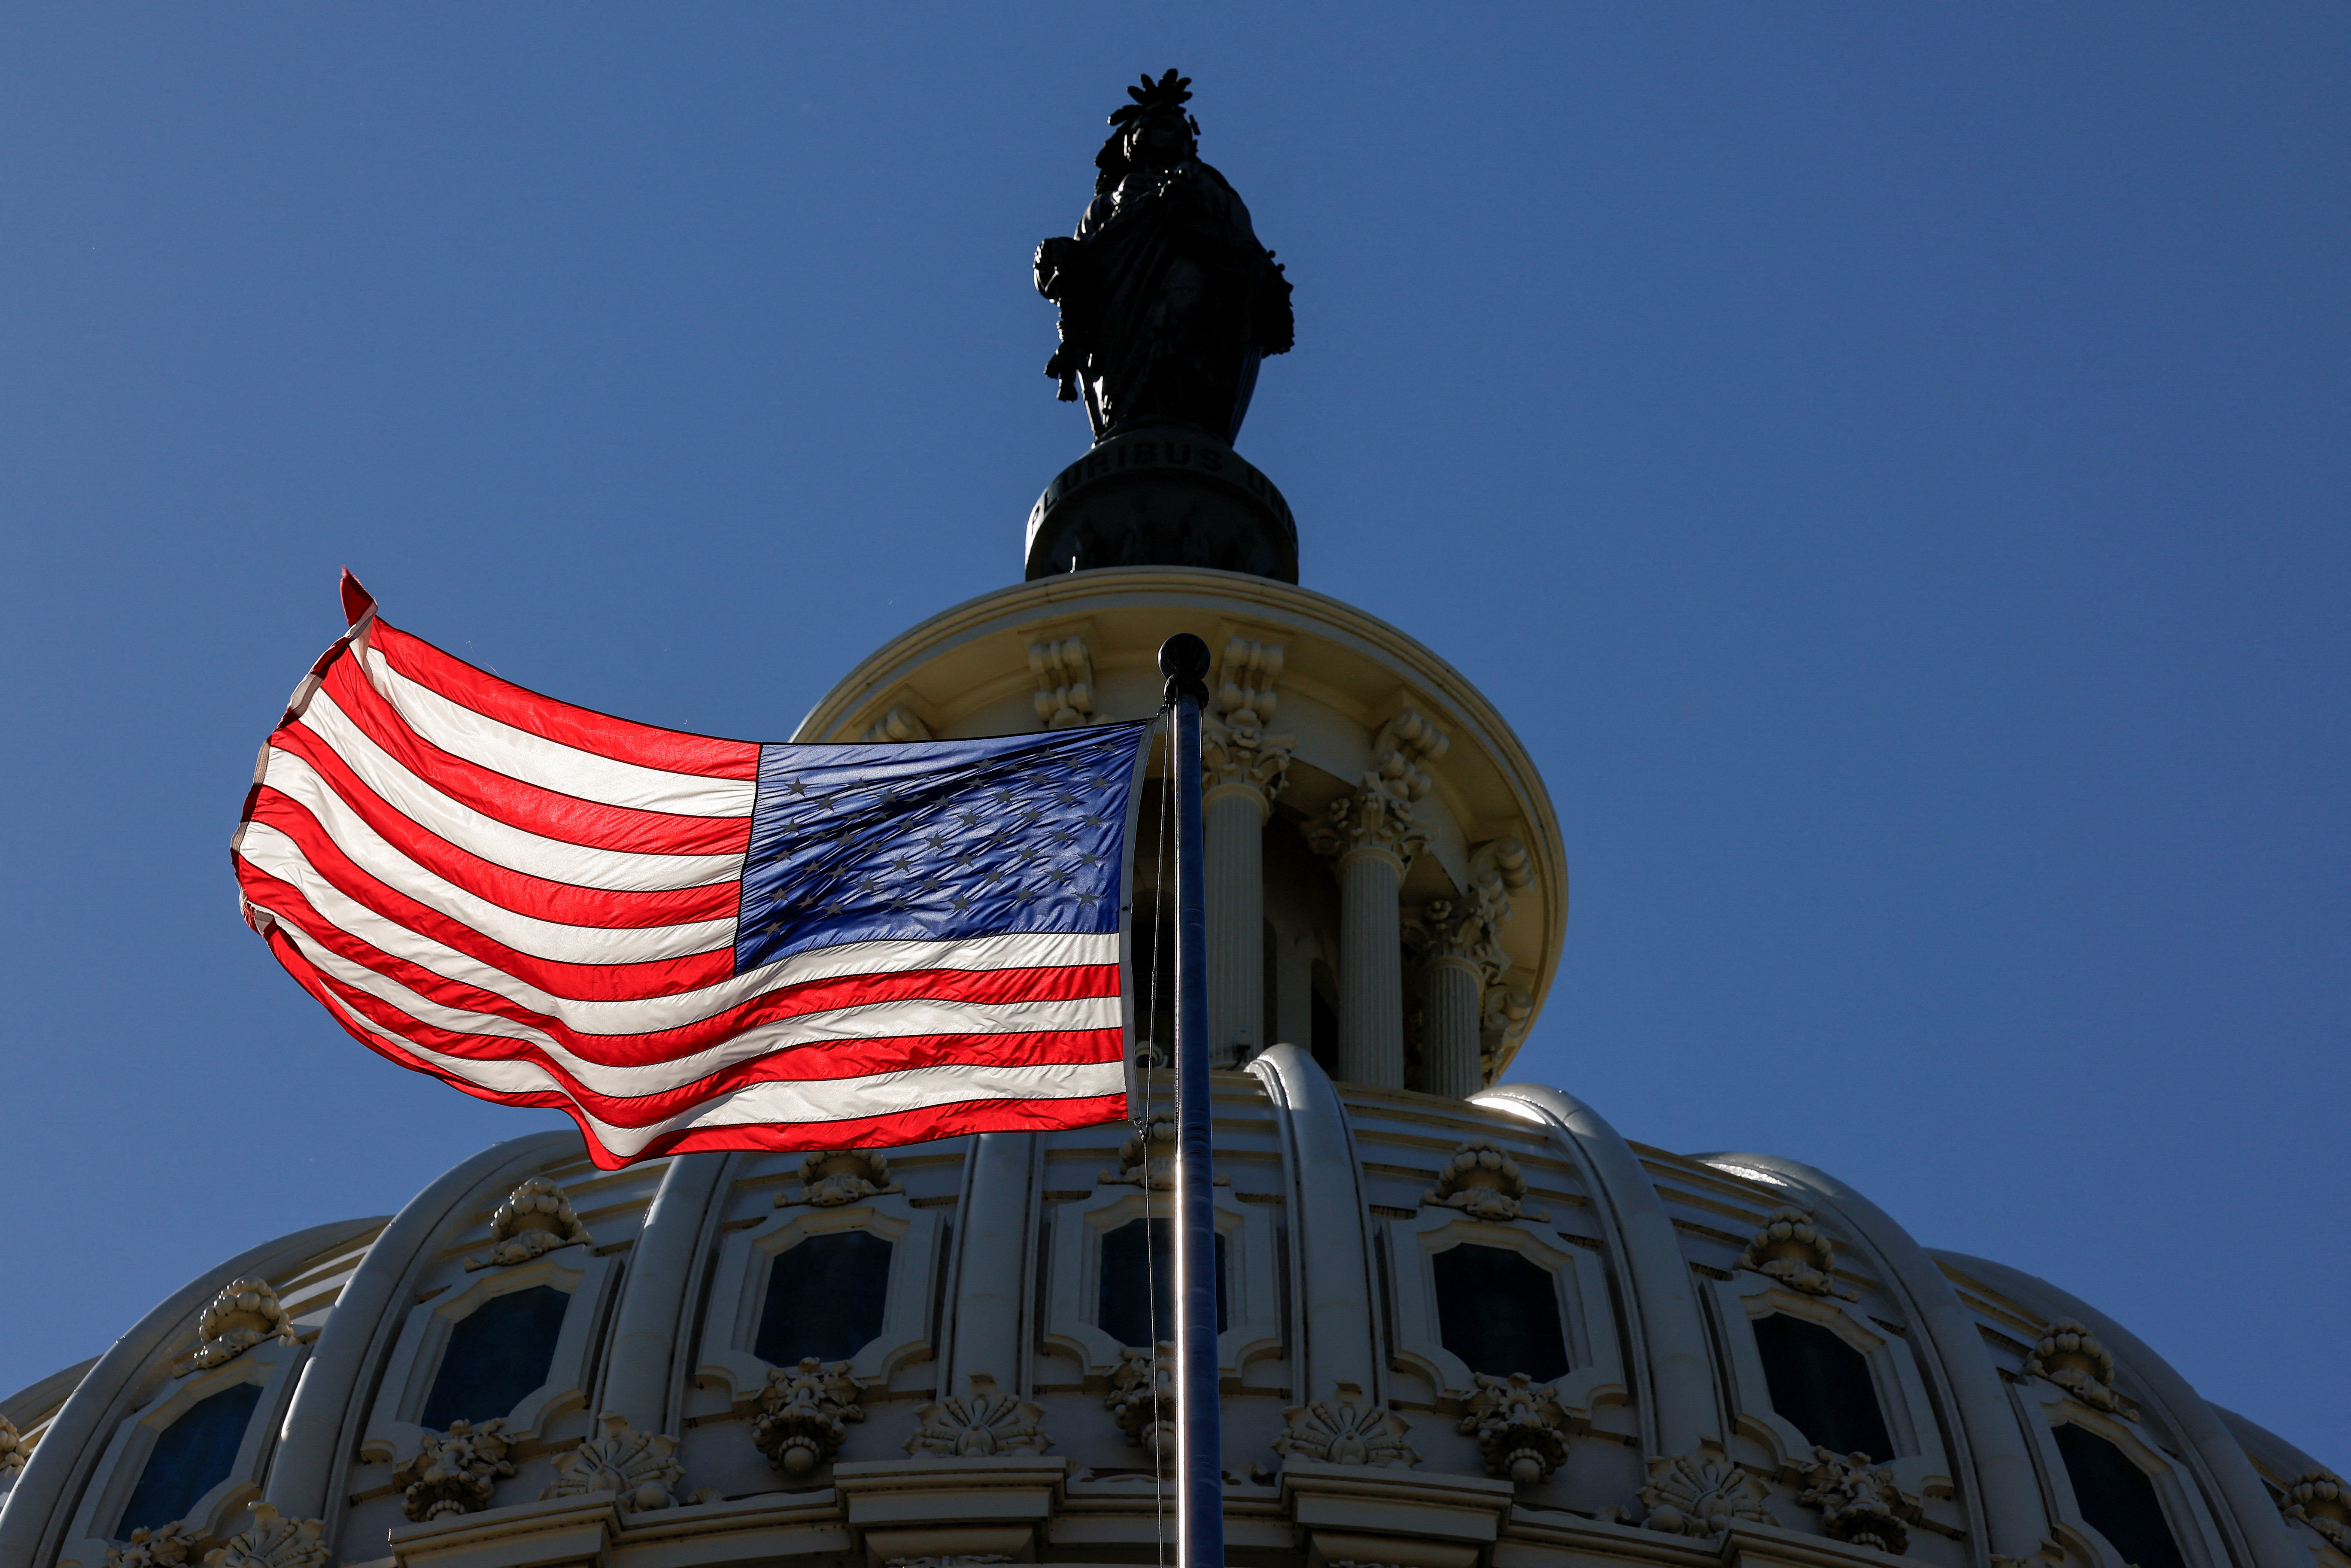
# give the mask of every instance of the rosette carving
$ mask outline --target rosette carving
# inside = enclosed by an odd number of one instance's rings
[[[1649,1459],[1649,1480],[1636,1493],[1647,1511],[1645,1527],[1666,1533],[1704,1538],[1717,1536],[1732,1521],[1772,1523],[1766,1507],[1767,1494],[1760,1483],[1715,1448],[1705,1445],[1687,1455]]]
[[[2278,1503],[2283,1518],[2305,1525],[2339,1550],[2351,1554],[2351,1485],[2333,1472],[2319,1469],[2298,1477],[2287,1489]]]
[[[1436,1186],[1423,1196],[1422,1204],[1456,1208],[1479,1220],[1499,1221],[1528,1218],[1539,1221],[1548,1219],[1548,1211],[1527,1208],[1522,1202],[1529,1190],[1523,1173],[1513,1157],[1492,1140],[1476,1139],[1461,1144],[1440,1174]]]
[[[983,1458],[1019,1452],[1041,1454],[1052,1447],[1052,1439],[1041,1429],[1042,1407],[998,1390],[991,1375],[971,1374],[967,1395],[925,1405],[917,1411],[918,1427],[904,1445],[908,1454],[963,1458]]]
[[[1908,1538],[1906,1521],[1919,1517],[1920,1501],[1899,1488],[1888,1468],[1874,1466],[1866,1454],[1838,1455],[1824,1448],[1815,1448],[1813,1463],[1802,1471],[1799,1503],[1820,1511],[1823,1532],[1834,1541],[1876,1547],[1898,1555],[1906,1551]]]
[[[801,1204],[818,1207],[837,1207],[875,1196],[903,1193],[904,1187],[890,1177],[886,1157],[876,1150],[815,1151],[804,1156],[799,1168],[800,1194],[797,1198],[778,1193],[773,1202],[776,1207],[791,1207]]]
[[[601,1430],[554,1460],[557,1480],[540,1493],[541,1500],[608,1492],[615,1495],[616,1506],[623,1512],[653,1511],[676,1506],[673,1490],[683,1478],[683,1469],[674,1457],[679,1441],[671,1436],[636,1432],[622,1415],[607,1412],[601,1418]]]
[[[1284,1412],[1285,1432],[1271,1445],[1278,1453],[1343,1465],[1406,1468],[1420,1463],[1420,1457],[1408,1442],[1409,1423],[1400,1415],[1368,1400],[1356,1385],[1341,1382],[1336,1399],[1288,1407]]]
[[[205,1568],[325,1568],[332,1552],[323,1540],[324,1523],[321,1520],[289,1520],[282,1518],[275,1505],[256,1501],[248,1508],[254,1522],[204,1556]]]

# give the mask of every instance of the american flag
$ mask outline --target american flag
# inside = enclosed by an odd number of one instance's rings
[[[1116,724],[1039,735],[903,744],[758,745],[653,728],[551,700],[481,671],[382,622],[364,589],[345,574],[346,633],[315,664],[265,745],[232,851],[246,917],[296,979],[369,1049],[483,1099],[568,1112],[601,1167],[686,1150],[883,1146],[974,1132],[1087,1126],[1125,1116],[1122,891],[1130,797],[1149,724]]]

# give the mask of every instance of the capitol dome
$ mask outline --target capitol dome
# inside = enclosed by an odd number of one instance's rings
[[[2351,1564],[2351,1492],[2306,1454],[2199,1397],[2156,1353],[2088,1303],[1998,1263],[1929,1250],[1835,1176],[1765,1153],[1674,1154],[1632,1143],[1571,1094],[1511,1079],[1511,1059],[1555,977],[1568,906],[1562,840],[1542,785],[1502,716],[1437,654],[1367,614],[1268,576],[1153,563],[1042,576],[935,616],[852,669],[802,725],[801,740],[972,736],[1145,716],[1159,703],[1154,651],[1174,631],[1197,632],[1216,652],[1207,781],[1227,1538],[1230,1560],[1258,1568],[1559,1568],[1594,1563],[1929,1563],[1956,1568],[2292,1568]],[[965,1137],[875,1154],[695,1154],[601,1173],[569,1131],[501,1143],[453,1169],[395,1215],[301,1231],[227,1260],[165,1301],[99,1357],[0,1401],[0,1568],[501,1568],[1164,1562],[1172,1547],[1152,1345],[1167,1335],[1165,1078],[1150,1015],[1139,1019],[1140,1126]],[[1161,919],[1146,811],[1134,859],[1138,961]]]

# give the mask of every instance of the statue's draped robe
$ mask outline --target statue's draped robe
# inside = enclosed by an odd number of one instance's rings
[[[1267,335],[1271,258],[1256,238],[1244,204],[1217,170],[1194,159],[1164,172],[1136,170],[1091,204],[1078,228],[1077,287],[1063,302],[1071,334],[1084,352],[1081,376],[1097,436],[1114,427],[1171,419],[1199,425],[1230,442],[1249,402]],[[1279,323],[1279,348],[1288,347],[1287,319]]]

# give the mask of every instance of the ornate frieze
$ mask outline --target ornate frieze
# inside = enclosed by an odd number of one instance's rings
[[[1715,1448],[1708,1444],[1684,1456],[1649,1459],[1649,1481],[1639,1489],[1636,1496],[1648,1512],[1642,1522],[1650,1531],[1711,1539],[1734,1521],[1771,1523],[1764,1487]]]
[[[406,1518],[417,1522],[487,1509],[497,1481],[516,1474],[503,1419],[492,1419],[477,1425],[463,1420],[454,1422],[446,1433],[427,1433],[417,1454],[393,1471],[392,1483],[403,1489],[402,1504]]]
[[[669,1436],[634,1431],[623,1415],[607,1412],[601,1419],[601,1429],[554,1460],[558,1479],[540,1493],[541,1500],[601,1493],[614,1493],[616,1506],[623,1512],[654,1511],[676,1506],[674,1490],[683,1479],[683,1469],[674,1458],[679,1439]]]
[[[492,1245],[486,1252],[466,1259],[465,1266],[468,1271],[517,1265],[566,1246],[591,1244],[591,1238],[559,1186],[548,1178],[533,1177],[517,1184],[491,1217]]]
[[[845,1425],[865,1419],[860,1404],[861,1389],[845,1361],[825,1363],[810,1356],[800,1361],[795,1368],[773,1368],[760,1397],[761,1415],[754,1421],[750,1435],[755,1445],[778,1469],[789,1475],[802,1475],[833,1459],[846,1437]]]
[[[1490,1139],[1475,1139],[1461,1144],[1440,1173],[1436,1186],[1422,1196],[1422,1204],[1455,1208],[1480,1220],[1501,1221],[1522,1219],[1548,1220],[1548,1211],[1525,1207],[1523,1201],[1529,1189],[1522,1171],[1509,1153]]]
[[[1834,1279],[1834,1245],[1802,1209],[1784,1206],[1767,1216],[1736,1261],[1735,1267],[1760,1272],[1794,1290],[1814,1295],[1857,1300],[1857,1291],[1837,1285]]]
[[[999,1391],[991,1375],[974,1374],[968,1375],[968,1393],[922,1406],[916,1413],[918,1427],[904,1446],[909,1454],[959,1458],[984,1458],[1014,1453],[1043,1454],[1054,1445],[1039,1425],[1044,1414],[1041,1406]]]
[[[816,1207],[838,1207],[872,1197],[904,1193],[904,1187],[890,1177],[886,1157],[875,1150],[814,1151],[802,1158],[799,1171],[800,1191],[797,1197],[778,1192],[773,1205],[779,1207],[805,1205]]]
[[[2115,1388],[2116,1364],[2109,1352],[2085,1325],[2070,1319],[2053,1322],[2025,1358],[2022,1371],[2027,1375],[2040,1375],[2064,1388],[2085,1405],[2132,1421],[2139,1419],[2137,1406]]]
[[[1119,1364],[1112,1375],[1110,1391],[1104,1401],[1129,1446],[1145,1449],[1157,1468],[1164,1469],[1173,1462],[1176,1447],[1174,1421],[1176,1395],[1173,1381],[1175,1348],[1171,1341],[1161,1341],[1153,1349],[1123,1348]]]
[[[326,1568],[332,1552],[324,1540],[324,1521],[283,1519],[275,1505],[255,1501],[249,1509],[253,1522],[245,1530],[232,1536],[224,1545],[204,1554],[205,1568]]]
[[[1889,1469],[1873,1465],[1867,1454],[1838,1455],[1824,1448],[1815,1448],[1813,1463],[1802,1471],[1799,1503],[1820,1511],[1823,1532],[1831,1539],[1848,1543],[1873,1546],[1898,1555],[1907,1550],[1907,1521],[1920,1515],[1920,1500],[1901,1490]]]
[[[1420,1457],[1408,1442],[1409,1423],[1400,1415],[1369,1400],[1356,1385],[1342,1382],[1333,1399],[1285,1408],[1285,1432],[1271,1445],[1278,1453],[1343,1465],[1407,1468],[1420,1463]]]
[[[1479,1373],[1458,1429],[1464,1435],[1474,1437],[1489,1474],[1526,1486],[1549,1479],[1564,1460],[1568,1439],[1568,1416],[1552,1385],[1534,1385],[1527,1374],[1514,1373],[1501,1379]]]
[[[2351,1554],[2351,1485],[2331,1470],[2318,1469],[2302,1474],[2288,1487],[2278,1503],[2283,1518],[2308,1527],[2337,1549]]]
[[[1204,790],[1211,791],[1227,785],[1242,784],[1254,789],[1269,802],[1280,794],[1295,744],[1293,737],[1267,733],[1279,698],[1273,687],[1281,667],[1284,651],[1280,644],[1259,643],[1236,635],[1228,641],[1219,666],[1219,682],[1202,726]]]
[[[273,1288],[266,1281],[254,1276],[231,1281],[212,1299],[199,1318],[197,1347],[172,1364],[175,1377],[225,1364],[268,1340],[292,1344],[298,1336]]]
[[[1032,703],[1039,717],[1050,730],[1060,730],[1094,723],[1093,678],[1090,652],[1081,635],[1033,643],[1029,648],[1029,664],[1036,684]]]
[[[1362,849],[1384,852],[1406,865],[1426,847],[1429,832],[1416,807],[1433,789],[1433,780],[1419,764],[1441,758],[1448,743],[1446,735],[1420,714],[1407,710],[1384,723],[1373,741],[1371,764],[1353,792],[1330,803],[1325,820],[1310,827],[1309,841],[1318,853],[1340,858]]]

